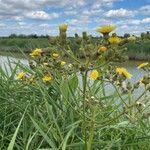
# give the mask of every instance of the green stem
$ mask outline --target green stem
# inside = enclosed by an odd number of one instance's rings
[[[90,129],[90,135],[89,140],[87,144],[87,150],[91,150],[92,148],[92,144],[94,136],[94,132],[95,126],[94,127],[95,117],[95,108],[93,108],[93,112],[91,124]]]
[[[131,94],[130,90],[128,96],[129,102],[128,106],[130,106],[132,101]],[[128,110],[130,110],[129,113],[130,111],[130,116],[132,116],[132,108]]]
[[[86,72],[82,75],[83,89],[83,123],[84,121],[83,125],[83,129],[84,139],[85,145],[84,149],[87,150],[87,140],[86,125],[86,93],[87,81],[87,77],[88,71],[84,71]]]
[[[105,84],[103,80],[101,81],[102,85],[102,88],[103,96],[106,97],[105,86]]]

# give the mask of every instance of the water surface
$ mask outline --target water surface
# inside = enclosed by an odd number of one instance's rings
[[[8,63],[9,63],[8,59],[9,59],[12,65],[12,66],[16,66],[12,63],[16,62],[16,63],[20,61],[22,64],[23,62],[23,64],[28,66],[28,59],[29,59],[27,55],[20,53],[13,53],[7,52],[9,53],[3,52],[0,51],[0,67],[4,68],[4,64],[7,68],[8,67]],[[133,76],[131,80],[132,82],[136,82],[140,80],[143,76],[145,73],[144,71],[140,70],[137,69],[137,66],[141,63],[143,62],[141,61],[129,61],[125,62],[119,65],[122,67],[125,67]]]

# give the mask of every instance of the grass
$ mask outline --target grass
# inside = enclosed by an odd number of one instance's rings
[[[44,48],[49,46],[49,44],[48,39],[44,38],[26,38],[28,39],[24,38],[1,38],[0,41],[0,50],[4,51],[19,52],[20,50],[20,49],[25,52],[29,52],[33,49],[38,48]]]
[[[76,74],[69,75],[69,78],[65,79],[59,75],[56,75],[56,80],[49,84],[43,84],[40,80],[32,85],[26,85],[19,81],[14,80],[17,70],[20,69],[27,73],[34,74],[30,69],[25,67],[18,63],[9,76],[0,68],[0,89],[1,93],[0,98],[0,149],[5,150],[5,149],[28,150],[38,149],[45,150],[49,149],[52,150],[82,150],[84,148],[84,131],[87,135],[87,144],[88,142],[87,150],[94,149],[120,149],[124,150],[129,149],[135,150],[138,149],[145,150],[150,149],[149,138],[150,140],[150,123],[148,119],[142,119],[137,112],[137,114],[132,114],[133,118],[131,120],[126,117],[125,112],[121,110],[122,101],[128,101],[128,97],[124,98],[117,94],[117,92],[113,93],[109,96],[105,96],[103,89],[103,84],[100,82],[95,82],[92,84],[88,95],[94,95],[97,101],[89,100],[86,104],[85,116],[84,116],[81,103],[82,99],[82,90],[79,86],[79,80]],[[119,103],[114,102],[119,98]],[[40,72],[37,69],[37,74]]]
[[[142,40],[138,42],[134,43],[129,43],[125,45],[128,49],[127,51],[127,55],[131,58],[129,59],[138,60],[150,60],[150,40],[146,39],[148,40],[144,39],[146,40]]]

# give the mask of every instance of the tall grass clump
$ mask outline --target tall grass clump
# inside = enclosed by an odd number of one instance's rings
[[[121,46],[124,42],[115,34],[109,35],[114,30],[116,26],[104,26],[97,29],[103,36],[103,40],[96,45],[93,45],[89,36],[84,31],[82,37],[76,36],[76,43],[77,49],[73,51],[69,46],[70,42],[67,37],[67,24],[59,25],[60,36],[50,39],[51,48],[46,50],[38,49],[33,50],[30,54],[29,68],[17,62],[15,69],[10,66],[11,74],[0,68],[0,89],[1,93],[0,98],[0,149],[32,150],[36,149],[47,150],[83,150],[118,149],[124,150],[129,149],[135,150],[140,149],[145,150],[150,149],[149,139],[150,139],[149,105],[150,91],[150,70],[149,63],[146,62],[138,66],[137,69],[143,69],[146,74],[141,80],[136,83],[131,83],[129,79],[134,78],[125,68],[116,67],[116,62],[121,62],[128,59],[124,54],[125,49]],[[135,97],[134,92],[141,87],[145,90],[139,95]],[[115,91],[111,92],[107,85],[111,85]]]

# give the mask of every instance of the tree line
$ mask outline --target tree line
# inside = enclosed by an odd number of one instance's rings
[[[20,34],[18,35],[14,33],[12,34],[10,34],[10,35],[6,37],[2,37],[2,35],[0,38],[36,38],[34,39],[39,38],[47,38],[51,37],[48,35],[44,35],[30,34],[31,35]],[[150,39],[150,32],[148,31],[146,32],[142,32],[140,36],[142,40],[143,39]],[[119,37],[123,38],[127,38],[131,36],[135,36],[136,35],[132,35],[128,33],[126,33],[122,36]],[[100,38],[98,37],[94,37],[91,35],[89,36],[92,38]]]

